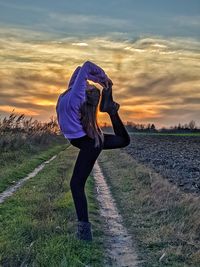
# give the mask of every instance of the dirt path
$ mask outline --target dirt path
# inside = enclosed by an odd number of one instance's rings
[[[114,199],[113,199],[108,186],[103,175],[99,165],[97,161],[96,162],[93,169],[93,173],[96,185],[97,194],[97,198],[99,202],[100,206],[100,213],[105,220],[104,230],[106,237],[106,243],[105,245],[108,257],[108,261],[105,266],[125,267],[132,267],[137,266],[138,261],[137,260],[137,256],[135,251],[133,247],[133,243],[131,239],[131,236],[127,233],[127,229],[123,225],[122,218],[117,209]]]
[[[30,173],[25,177],[20,180],[14,185],[10,187],[1,193],[0,194],[0,203],[3,203],[7,197],[8,198],[10,196],[21,187],[24,183],[26,181],[31,178],[35,177],[45,166],[45,165],[49,163],[57,157],[57,155],[55,155],[48,160],[44,162],[37,167]]]

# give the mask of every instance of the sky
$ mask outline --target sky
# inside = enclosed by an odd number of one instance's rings
[[[113,97],[120,105],[119,114],[124,122],[145,123],[154,123],[158,128],[187,123],[193,119],[200,128],[200,5],[200,0],[103,0],[99,1],[81,0],[66,1],[38,0],[10,0],[4,1],[0,0],[0,119],[8,115],[13,111],[18,114],[24,114],[43,121],[48,121],[51,116],[56,116],[55,107],[59,94],[66,90],[70,77],[77,66],[81,66],[85,61],[89,60],[100,66],[113,81]],[[98,118],[99,123],[110,123],[108,115],[100,112]]]

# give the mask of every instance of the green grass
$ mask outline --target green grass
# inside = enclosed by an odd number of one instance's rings
[[[140,132],[142,133],[133,132],[129,132],[130,135],[159,135],[163,136],[161,135],[166,136],[199,136],[200,138],[200,133],[144,133]]]
[[[45,148],[45,147],[40,148],[40,147],[35,148],[35,152],[34,153],[31,151],[27,151],[23,149],[16,151],[11,151],[2,153],[1,158],[2,164],[1,162],[0,175],[0,193],[2,192],[8,187],[14,184],[20,179],[24,177],[36,167],[43,162],[47,160],[52,156],[56,154],[60,151],[65,149],[69,144],[65,143],[61,144],[58,144],[54,143],[49,146]]]
[[[56,159],[46,166],[38,175],[26,182],[24,186],[11,197],[6,200],[0,207],[0,226],[1,230],[0,235],[0,266],[35,266],[56,267],[63,266],[78,267],[87,266],[98,267],[103,266],[103,258],[104,254],[103,243],[103,237],[101,227],[102,222],[99,216],[98,205],[94,195],[94,180],[89,175],[86,185],[86,193],[88,197],[88,207],[90,219],[93,227],[93,242],[82,241],[75,238],[76,224],[77,219],[69,185],[72,172],[77,153],[75,148],[71,147],[64,151],[60,152]]]
[[[200,267],[200,214],[200,197],[196,197],[190,194],[186,194],[182,192],[175,186],[169,183],[168,181],[152,171],[152,170],[137,162],[129,155],[122,150],[108,150],[100,154],[99,162],[117,204],[118,208],[124,219],[124,222],[129,232],[133,237],[136,243],[139,259],[144,261],[140,266],[149,267],[158,267],[162,266],[179,267]]]

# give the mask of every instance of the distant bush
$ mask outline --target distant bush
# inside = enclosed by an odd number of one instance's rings
[[[37,120],[33,120],[33,118],[26,118],[24,114],[18,115],[17,116],[13,111],[8,117],[0,118],[0,150],[2,151],[15,150],[21,147],[27,148],[28,149],[32,148],[37,145],[46,146],[54,141],[58,141],[64,138],[61,136],[57,121],[58,120],[51,117],[49,122],[41,122]]]

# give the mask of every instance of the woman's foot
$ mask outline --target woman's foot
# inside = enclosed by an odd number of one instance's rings
[[[78,221],[76,236],[78,238],[76,239],[88,241],[92,241],[93,238],[91,228],[91,224],[90,222],[82,221]]]
[[[106,112],[113,115],[114,114],[117,112],[120,106],[117,102],[113,101],[112,92],[112,86],[111,86],[107,88],[103,88],[102,92],[102,96],[100,104],[100,111],[102,112]]]

